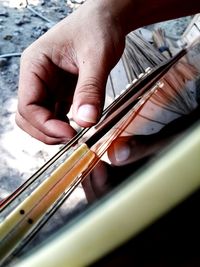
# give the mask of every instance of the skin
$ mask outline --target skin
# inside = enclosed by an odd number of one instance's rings
[[[135,167],[137,171],[138,166],[142,167],[145,161],[158,155],[158,153],[167,148],[168,145],[173,141],[177,142],[182,139],[181,135],[193,124],[195,123],[199,117],[200,112],[200,108],[199,106],[188,114],[174,120],[169,123],[165,126],[158,132],[147,136],[148,135],[120,136],[112,143],[107,152],[109,160],[111,161],[111,165],[101,161],[99,163],[92,172],[83,182],[83,186],[88,202],[92,202],[97,199],[100,198],[113,188],[113,181],[117,184],[125,178],[123,177],[128,177],[135,169]]]
[[[21,59],[18,110],[16,116],[16,122],[22,129],[37,139],[48,144],[65,143],[76,133],[68,123],[66,114],[72,106],[73,119],[81,126],[86,127],[91,126],[97,122],[100,117],[104,103],[105,85],[110,71],[121,57],[124,48],[125,38],[127,33],[139,27],[156,22],[198,13],[200,9],[200,2],[196,0],[187,1],[183,0],[105,0],[87,0],[77,11],[60,22],[25,50]],[[158,139],[158,137],[146,140],[144,137],[120,138],[112,144],[108,152],[108,156],[113,164],[119,166],[132,163],[144,157],[156,153],[160,148],[174,138],[167,133],[167,138]],[[110,189],[108,165],[101,161],[86,180],[84,180],[83,185],[87,199],[91,202],[100,197]],[[78,113],[78,109],[85,104],[85,112]]]
[[[104,103],[105,85],[110,71],[121,57],[124,48],[125,38],[127,33],[141,26],[149,24],[154,22],[191,14],[198,13],[200,4],[196,1],[189,2],[184,0],[168,1],[160,1],[152,0],[148,1],[126,0],[87,0],[78,10],[60,22],[27,48],[23,53],[21,60],[19,85],[18,104],[18,110],[16,116],[16,123],[25,131],[35,138],[47,144],[51,144],[66,143],[75,133],[74,129],[68,124],[66,114],[72,106],[73,119],[81,126],[86,127],[91,126],[97,122],[100,117]]]
[[[47,144],[53,144],[66,143],[77,133],[69,124],[66,114],[72,109],[73,118],[77,124],[83,127],[89,127],[95,124],[100,117],[104,104],[105,87],[109,73],[121,57],[125,44],[125,37],[130,31],[148,24],[193,14],[198,13],[200,9],[199,1],[173,0],[164,1],[152,0],[87,0],[81,7],[56,25],[27,48],[23,53],[21,60],[18,99],[18,108],[16,116],[16,123],[25,131],[35,138]],[[120,166],[132,163],[155,152],[172,137],[163,140],[146,142],[143,138],[128,137],[130,138],[121,138],[113,143],[108,151],[108,156],[113,165]],[[101,196],[107,189],[109,175],[105,163],[100,163],[93,171],[91,179],[86,179],[83,185],[89,201]]]

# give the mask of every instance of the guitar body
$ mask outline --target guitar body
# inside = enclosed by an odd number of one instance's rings
[[[84,177],[71,184],[69,193],[65,199],[66,188],[60,191],[56,204],[52,209],[45,209],[41,221],[44,225],[40,235],[40,224],[31,230],[35,236],[30,238],[30,244],[23,249],[13,248],[8,257],[2,260],[2,264],[12,261],[15,266],[60,266],[162,266],[198,266],[200,261],[197,249],[192,243],[199,239],[197,208],[199,201],[200,173],[200,125],[199,121],[200,111],[200,67],[197,63],[200,58],[200,45],[198,44],[174,60],[167,61],[156,72],[146,73],[135,82],[129,85],[127,90],[115,100],[114,105],[102,116],[102,121],[79,138],[87,144],[84,153],[91,151],[91,159],[101,158],[100,168],[96,161],[91,168],[86,165],[76,177]],[[1,203],[2,229],[12,229],[7,232],[12,237],[12,232],[17,226],[12,227],[10,220],[7,228],[6,221],[12,213],[12,204],[33,184],[40,178],[44,179],[30,193],[31,197],[42,183],[49,185],[48,179],[56,173],[55,179],[59,179],[56,174],[62,173],[64,169],[55,170],[64,163],[60,159],[73,148],[73,144],[69,144],[66,148],[45,166],[40,169],[26,184],[5,201]],[[68,196],[73,197],[74,188],[82,190],[86,197],[78,215],[74,212],[75,216],[60,227],[59,216],[59,210],[68,203]],[[118,164],[113,157],[114,147],[128,142],[133,151],[128,161],[123,164]],[[44,173],[53,166],[53,174],[48,172],[47,179]],[[35,252],[25,253],[34,246],[38,247]],[[50,240],[46,239],[51,231],[55,231]],[[71,172],[71,168],[67,162],[67,174]],[[51,221],[57,226],[48,228]],[[1,241],[7,238],[4,230]],[[28,236],[24,236],[21,243],[25,242]],[[43,246],[39,246],[40,240],[44,240]],[[76,210],[79,202],[78,198],[74,209]],[[128,80],[131,74],[130,69],[126,79]],[[67,161],[73,156],[70,151]],[[120,118],[118,122],[112,123],[116,118]],[[88,138],[89,132],[96,132]],[[31,202],[30,206],[34,209],[35,205]],[[109,130],[102,134],[105,128]],[[20,205],[19,212],[23,210]],[[126,114],[122,116],[124,109]],[[42,187],[42,193],[46,196]],[[125,66],[125,75],[127,70]]]

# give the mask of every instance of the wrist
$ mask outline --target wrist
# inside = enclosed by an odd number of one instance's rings
[[[109,13],[112,18],[121,30],[124,35],[128,34],[131,31],[143,26],[154,23],[186,16],[195,14],[199,12],[199,1],[192,0],[189,2],[185,0],[170,0],[166,1],[154,0],[146,1],[148,0],[91,0],[90,2],[96,3],[101,10]]]
[[[124,36],[131,31],[137,28],[134,12],[135,9],[137,9],[137,2],[139,2],[140,1],[132,0],[97,0],[97,4],[99,9],[104,13],[102,14],[107,14],[107,15],[115,26],[119,29]]]

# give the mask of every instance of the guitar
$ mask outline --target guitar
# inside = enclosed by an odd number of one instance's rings
[[[93,262],[141,231],[150,224],[180,202],[199,187],[200,183],[198,159],[200,155],[199,124],[198,102],[193,101],[193,94],[187,83],[199,84],[199,68],[189,61],[190,52],[182,49],[176,56],[152,70],[147,72],[139,79],[131,83],[125,92],[118,97],[103,113],[101,120],[92,128],[83,130],[25,183],[6,199],[0,203],[1,218],[0,229],[0,254],[1,264],[6,264],[40,229],[80,183],[86,184],[87,177],[96,167],[106,152],[112,154],[113,145],[131,139],[130,133],[134,133],[136,121],[143,113],[148,106],[154,104],[174,112],[177,117],[192,115],[189,123],[183,124],[171,134],[168,126],[167,131],[170,140],[166,140],[165,129],[161,131],[161,139],[157,133],[150,137],[152,143],[156,145],[145,155],[154,154],[165,144],[170,147],[163,152],[143,169],[120,182],[120,186],[113,190],[99,202],[79,222],[63,231],[62,235],[58,235],[53,242],[44,247],[35,254],[16,266],[38,266],[48,262],[48,266],[66,266],[66,261],[69,266],[85,266]],[[187,132],[189,125],[192,121],[195,125]],[[183,131],[183,140],[177,142],[177,136],[179,139]],[[188,168],[192,177],[188,179]],[[140,155],[135,161],[142,160]],[[178,107],[181,99],[182,105]],[[155,144],[158,139],[159,146]],[[66,251],[64,247],[71,248]],[[171,147],[168,142],[172,141]],[[82,256],[78,258],[80,252]]]

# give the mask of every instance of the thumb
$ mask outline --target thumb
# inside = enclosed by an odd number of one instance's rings
[[[82,68],[80,68],[78,82],[75,90],[72,108],[73,118],[80,126],[85,127],[89,127],[95,124],[99,119],[101,115],[103,109],[105,94],[105,88],[108,75],[103,68],[101,64],[96,63],[96,65],[92,64],[88,66],[83,62]]]

